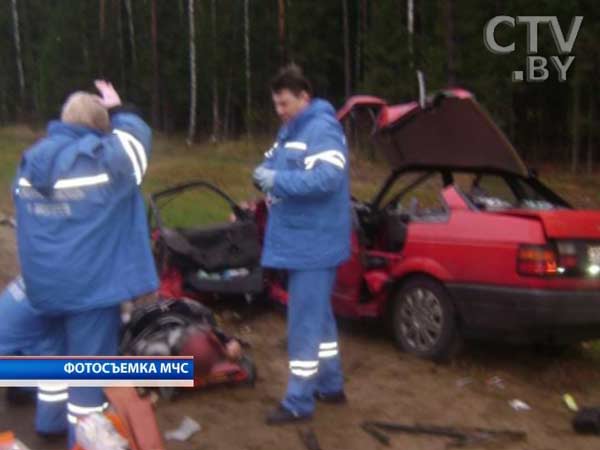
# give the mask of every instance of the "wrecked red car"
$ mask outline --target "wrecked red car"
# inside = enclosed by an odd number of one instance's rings
[[[418,356],[439,360],[451,355],[465,336],[556,344],[570,343],[600,337],[600,212],[576,210],[546,186],[525,165],[507,138],[467,91],[456,89],[439,93],[423,102],[389,106],[383,99],[366,96],[352,97],[337,114],[341,121],[366,108],[374,121],[373,141],[390,162],[391,170],[372,200],[353,199],[354,224],[352,257],[339,270],[332,301],[337,315],[350,318],[379,318],[389,324],[400,347]],[[253,295],[263,291],[272,299],[286,304],[285,276],[275,272],[262,272],[259,266],[260,243],[265,219],[265,205],[259,204],[254,214],[244,211],[222,192],[208,185],[229,204],[236,222],[202,229],[173,230],[162,227],[159,216],[154,233],[161,270],[163,295],[192,296],[226,293]],[[154,195],[152,203],[186,189],[208,186],[204,182],[182,185]],[[233,267],[238,276],[198,277],[198,269],[208,267],[224,275]]]
[[[423,104],[414,103],[392,106],[375,97],[353,97],[339,112],[338,117],[343,121],[360,108],[371,108],[375,122],[374,141],[391,163],[391,172],[373,199],[354,201],[355,224],[352,259],[340,268],[333,297],[334,309],[338,315],[353,318],[381,318],[388,322],[398,343],[405,350],[425,358],[442,359],[451,355],[463,337],[485,337],[562,344],[600,337],[600,212],[576,210],[528,170],[507,138],[467,91],[455,89],[431,97]],[[280,286],[273,286],[272,292],[281,302],[286,296]]]

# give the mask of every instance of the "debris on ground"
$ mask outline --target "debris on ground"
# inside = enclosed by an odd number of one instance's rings
[[[0,225],[4,226],[8,226],[12,228],[16,228],[16,222],[14,218],[13,217],[2,214],[0,214]]]
[[[600,407],[584,407],[579,410],[573,419],[572,424],[575,431],[582,434],[600,434]]]
[[[506,386],[505,386],[504,382],[501,377],[497,376],[494,376],[486,380],[486,384],[491,387],[494,387],[498,389],[504,390]]]
[[[514,399],[509,401],[509,405],[516,411],[527,411],[531,410],[531,407],[526,403],[521,400],[517,399]]]
[[[385,432],[397,432],[418,435],[430,435],[450,438],[451,440],[447,443],[446,448],[450,448],[474,446],[480,446],[487,444],[506,445],[510,443],[526,440],[528,435],[525,432],[517,430],[455,427],[421,424],[409,425],[396,423],[373,421],[365,421],[361,425],[364,430],[370,434],[381,443],[388,446],[390,441]]]
[[[360,425],[364,430],[382,444],[386,446],[390,446],[390,440],[388,436],[384,433],[379,430],[372,424],[368,422],[364,422]]]
[[[473,378],[469,377],[463,377],[465,378],[460,378],[460,379],[456,381],[456,386],[459,388],[463,388],[468,385],[473,383],[474,382]]]
[[[574,412],[578,412],[579,408],[575,400],[571,394],[567,393],[565,393],[562,398],[564,402],[568,409]]]
[[[0,432],[0,450],[31,450],[25,444],[18,439],[16,437],[12,431],[8,431],[4,432]]]
[[[129,448],[128,440],[123,437],[117,430],[112,422],[102,413],[95,413],[78,420],[75,432],[77,446],[82,449],[89,450],[125,450]]]
[[[316,435],[313,429],[311,428],[305,430],[299,429],[298,432],[299,437],[302,442],[307,450],[322,450],[319,443]]]
[[[200,424],[193,419],[186,415],[177,429],[165,432],[165,439],[170,440],[187,441],[192,435],[201,430]]]

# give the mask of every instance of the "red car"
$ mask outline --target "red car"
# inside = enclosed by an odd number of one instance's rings
[[[415,102],[391,107],[379,98],[364,96],[351,98],[338,114],[342,121],[361,108],[368,109],[375,120],[374,137],[377,147],[388,157],[392,169],[374,198],[368,201],[353,199],[354,222],[352,258],[339,269],[333,300],[336,314],[351,318],[381,318],[390,324],[396,340],[403,349],[419,356],[438,360],[449,357],[463,337],[485,337],[556,344],[568,343],[600,337],[600,212],[575,210],[528,170],[508,140],[467,91],[455,89],[435,95],[421,105]],[[161,290],[164,296],[193,296],[206,299],[206,294],[255,294],[264,290],[274,299],[286,303],[285,278],[274,271],[263,274],[259,266],[260,245],[265,209],[261,203],[253,217],[213,186],[198,182],[175,187],[154,195],[151,200],[156,224],[154,233],[162,280]],[[210,188],[229,203],[237,222],[198,230],[172,230],[161,225],[159,203],[188,188]],[[236,267],[233,278],[227,268]]]
[[[560,344],[600,337],[600,212],[576,210],[529,172],[509,141],[467,91],[455,89],[443,92],[431,98],[422,106],[416,103],[389,106],[381,99],[363,96],[351,98],[337,115],[343,120],[362,107],[376,110],[374,139],[377,145],[387,156],[392,170],[373,199],[354,202],[355,224],[352,259],[340,268],[333,298],[335,313],[352,318],[383,318],[391,324],[396,341],[404,350],[426,358],[443,359],[451,354],[462,337],[486,337]],[[277,285],[272,288],[273,296],[283,301],[285,292]]]

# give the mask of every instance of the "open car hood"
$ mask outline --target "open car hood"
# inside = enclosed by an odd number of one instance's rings
[[[394,169],[406,167],[448,167],[453,168],[497,170],[527,176],[527,168],[508,139],[478,103],[470,92],[460,89],[450,89],[429,97],[422,108],[417,102],[389,106],[385,100],[370,96],[352,96],[338,112],[338,119],[343,120],[349,117],[354,110],[365,108],[373,112],[374,124],[374,136]]]

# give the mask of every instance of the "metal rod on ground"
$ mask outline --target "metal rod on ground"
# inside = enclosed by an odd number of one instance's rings
[[[390,446],[390,440],[388,436],[384,433],[380,431],[371,424],[365,422],[361,424],[361,426],[365,432],[369,434],[382,444],[386,446]]]
[[[473,428],[460,428],[421,424],[409,425],[397,423],[374,421],[366,421],[361,424],[362,429],[370,434],[382,444],[389,446],[390,439],[383,431],[394,432],[399,432],[417,435],[430,435],[442,437],[447,437],[453,439],[445,447],[462,447],[482,444],[483,442],[492,441],[516,442],[526,440],[527,436],[525,432],[516,430]]]

